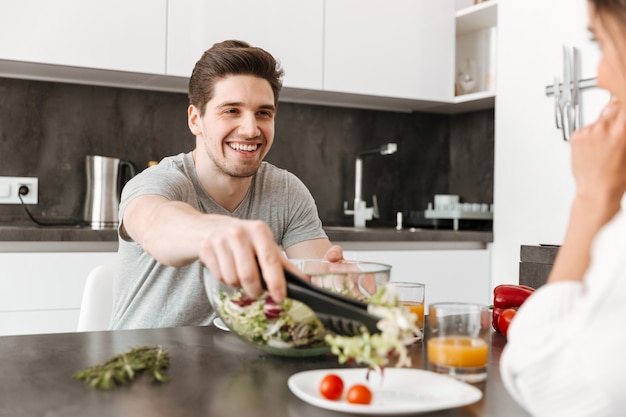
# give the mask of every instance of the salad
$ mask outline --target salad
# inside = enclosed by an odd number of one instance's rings
[[[327,332],[312,310],[304,304],[296,300],[287,299],[279,304],[275,302],[267,292],[257,299],[248,298],[242,291],[231,294],[220,291],[218,309],[221,316],[236,333],[254,343],[280,349],[321,347],[325,345],[324,338]]]
[[[376,293],[367,300],[369,313],[381,318],[377,325],[381,332],[371,335],[364,326],[360,335],[350,337],[337,335],[327,331],[311,309],[305,304],[289,298],[280,303],[276,303],[267,292],[257,299],[248,298],[243,292],[229,293],[220,290],[217,308],[221,316],[237,334],[258,345],[281,349],[302,349],[329,346],[331,352],[338,357],[339,363],[353,362],[366,365],[370,368],[379,369],[386,366],[405,367],[411,366],[411,361],[406,348],[407,344],[422,336],[420,329],[416,325],[416,316],[400,304],[392,283],[378,289]]]
[[[405,307],[401,306],[392,283],[378,289],[376,293],[368,300],[368,313],[380,317],[377,327],[382,331],[376,334],[370,334],[364,326],[359,336],[353,336],[349,337],[332,334],[326,335],[325,339],[333,354],[337,355],[340,363],[353,362],[366,365],[371,368],[380,369],[385,366],[410,367],[411,361],[407,351],[406,344],[422,337],[422,332],[417,326],[417,317]]]

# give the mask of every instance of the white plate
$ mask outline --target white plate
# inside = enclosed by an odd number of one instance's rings
[[[304,401],[316,406],[331,410],[359,414],[396,415],[421,413],[464,406],[479,401],[482,397],[482,392],[476,387],[456,380],[451,377],[423,370],[402,368],[385,368],[383,377],[376,371],[370,372],[369,380],[366,380],[367,369],[363,368],[354,369],[325,369],[301,372],[291,376],[288,381],[289,388],[295,395]],[[338,401],[326,400],[319,392],[319,385],[324,376],[332,372],[341,377],[344,383],[344,397]],[[368,405],[349,404],[345,399],[345,394],[350,387],[357,383],[367,385],[373,393],[372,402]]]
[[[217,317],[213,320],[213,324],[216,325],[214,326],[224,331],[230,331],[230,330],[225,324],[222,320],[221,318]]]

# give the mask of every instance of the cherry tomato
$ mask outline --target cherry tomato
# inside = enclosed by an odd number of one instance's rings
[[[349,403],[356,404],[370,404],[372,397],[372,393],[369,388],[364,385],[356,384],[351,387],[346,394],[346,398]]]
[[[501,333],[507,338],[508,329],[510,324],[517,312],[516,309],[509,308],[502,311],[499,316],[498,321],[498,327]]]
[[[319,389],[321,395],[330,400],[337,400],[341,398],[343,392],[344,384],[342,379],[338,376],[334,374],[327,374],[322,380],[320,384]]]

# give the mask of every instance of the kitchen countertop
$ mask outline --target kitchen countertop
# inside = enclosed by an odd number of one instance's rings
[[[153,329],[14,336],[0,336],[0,357],[5,358],[0,376],[0,415],[15,417],[43,416],[54,417],[91,416],[95,417],[130,415],[140,417],[179,416],[240,416],[253,417],[278,416],[301,417],[341,417],[347,414],[322,409],[304,402],[291,393],[287,385],[288,378],[294,373],[306,370],[349,367],[338,363],[336,357],[329,354],[310,358],[284,358],[268,355],[253,348],[230,333],[209,326]],[[141,345],[161,345],[170,352],[169,383],[154,385],[142,377],[130,386],[110,392],[97,391],[71,378],[79,370]],[[501,334],[492,333],[487,382],[476,385],[483,393],[482,399],[474,404],[430,413],[434,417],[530,417],[514,401],[503,386],[498,366],[505,339]],[[409,350],[414,368],[424,369],[425,351],[423,342],[417,342]]]
[[[324,227],[325,231],[332,242],[340,245],[347,249],[354,249],[373,250],[380,249],[380,243],[385,242],[384,249],[467,249],[478,248],[483,249],[493,241],[493,233],[489,231],[459,230],[405,228],[398,230],[390,227],[386,228]]]
[[[38,226],[31,223],[23,224],[0,224],[0,241],[28,241],[32,242],[43,241],[67,241],[88,242],[92,241],[99,242],[113,241],[118,242],[117,229],[112,229],[96,230],[88,227],[54,226]]]
[[[118,238],[116,229],[96,230],[86,227],[54,226],[38,226],[31,223],[19,224],[0,224],[0,253],[5,252],[117,252]]]
[[[432,249],[440,247],[446,249],[475,248],[485,248],[487,244],[493,241],[493,233],[489,231],[426,229],[405,228],[399,231],[394,228],[383,228],[325,227],[329,239],[334,243],[340,244],[346,249],[381,249],[381,245],[384,241],[384,249]],[[65,248],[71,250],[117,251],[117,229],[95,230],[87,227],[41,226],[26,223],[24,224],[0,224],[0,252],[31,251],[52,251]]]

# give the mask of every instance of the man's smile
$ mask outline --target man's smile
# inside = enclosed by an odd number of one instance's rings
[[[252,152],[257,150],[259,146],[259,144],[248,144],[232,143],[228,143],[228,146],[233,149],[239,151]]]

